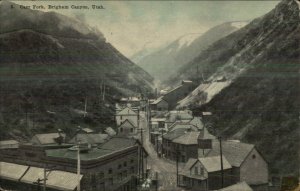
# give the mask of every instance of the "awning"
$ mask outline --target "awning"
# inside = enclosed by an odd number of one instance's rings
[[[47,183],[47,187],[48,187],[61,190],[71,191],[75,190],[75,189],[77,186],[78,185],[77,174],[63,171],[51,171],[47,178],[48,178]],[[82,179],[83,175],[80,175],[80,180]]]
[[[19,181],[28,184],[32,184],[36,183],[39,178],[40,180],[44,179],[44,170],[43,168],[24,166],[26,165],[21,165],[12,163],[0,162],[0,178],[1,178],[18,182]],[[54,170],[49,172],[47,172],[46,177],[47,177],[46,186],[49,188],[66,191],[74,191],[78,184],[78,178],[76,173],[72,173],[63,171]],[[82,179],[83,175],[80,175],[80,180]]]
[[[24,165],[14,164],[15,163],[0,162],[0,177],[4,179],[10,180],[17,181],[21,178],[29,167]]]
[[[28,184],[32,184],[37,182],[39,178],[40,180],[44,179],[44,170],[43,168],[31,167],[30,167],[28,171],[26,173],[22,178],[20,181]]]

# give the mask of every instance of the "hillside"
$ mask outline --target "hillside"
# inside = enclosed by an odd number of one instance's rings
[[[191,107],[198,114],[202,111],[211,111],[215,114],[212,120],[214,129],[210,129],[226,138],[240,139],[246,142],[254,143],[269,162],[271,173],[278,174],[292,174],[297,175],[299,167],[299,120],[300,98],[299,94],[300,70],[300,45],[300,29],[299,2],[292,0],[283,0],[270,12],[264,16],[256,19],[241,29],[218,41],[187,65],[180,69],[180,74],[172,79],[197,79],[196,67],[206,75],[206,83],[202,84],[187,97],[179,103],[179,107]]]
[[[137,60],[137,64],[147,71],[154,77],[158,80],[163,81],[167,80],[171,75],[176,75],[179,68],[193,60],[203,50],[209,47],[213,43],[218,40],[224,37],[240,28],[246,24],[246,22],[229,22],[214,27],[203,34],[188,34],[184,35],[175,41],[171,43],[167,46],[159,50],[149,54]],[[139,57],[136,54],[135,57]]]
[[[18,5],[5,1],[1,1],[0,21],[1,25],[0,34],[0,79],[1,83],[0,92],[1,111],[0,116],[0,133],[2,138],[14,136],[29,137],[34,133],[52,131],[60,128],[67,132],[72,133],[78,125],[97,127],[100,131],[102,125],[112,125],[112,121],[115,101],[122,96],[131,95],[138,93],[148,93],[152,91],[152,83],[153,79],[149,74],[133,63],[107,42],[100,32],[74,19],[52,12],[47,13],[26,9],[19,9]],[[82,111],[87,100],[87,117],[83,119]],[[9,9],[10,5],[14,5],[15,9]]]

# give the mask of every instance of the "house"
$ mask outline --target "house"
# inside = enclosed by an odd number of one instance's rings
[[[223,155],[222,158],[222,162],[223,166],[221,166],[221,156],[215,156],[213,157],[208,157],[195,159],[191,158],[188,161],[185,165],[183,169],[179,174],[179,184],[183,187],[185,187],[189,189],[202,191],[211,190],[222,188],[222,178],[221,171],[223,167],[224,186],[231,185],[231,171],[232,167]]]
[[[126,107],[121,110],[117,110],[117,114],[115,115],[116,121],[117,126],[119,126],[126,120],[130,120],[130,121],[135,127],[139,127],[139,110],[134,110],[130,107]]]
[[[192,81],[183,80],[181,83],[181,85],[171,90],[164,94],[162,99],[166,101],[168,104],[168,110],[171,110],[175,108],[177,104],[177,102],[183,99],[184,98],[191,92],[195,89],[197,85],[192,82]]]
[[[6,149],[19,148],[19,142],[15,140],[2,140],[4,141],[0,141],[0,149]]]
[[[175,123],[172,127],[171,125],[170,131],[163,135],[162,142],[162,152],[166,159],[167,158],[175,161],[178,159],[179,162],[185,162],[190,158],[197,158],[198,156],[198,143],[200,138],[200,140],[207,139],[215,139],[215,137],[208,132],[206,128],[203,127],[200,131],[196,126],[190,124],[182,123]]]
[[[59,133],[53,133],[37,134],[33,136],[30,142],[37,145],[51,145],[61,144],[65,142],[66,135],[63,133],[57,132]]]
[[[187,110],[179,111],[173,110],[175,111],[171,111],[166,114],[165,117],[166,118],[165,123],[166,128],[168,128],[176,122],[184,122],[188,123],[189,122],[194,118],[191,111]]]
[[[163,132],[161,131],[167,131],[167,129],[165,129],[165,122],[166,118],[151,118],[150,133],[150,142],[155,145],[157,144],[157,139],[160,139],[161,141],[161,135]]]
[[[137,126],[135,126],[131,120],[127,119],[123,122],[123,123],[118,126],[118,136],[123,136],[132,137],[136,135],[137,135],[138,131],[137,128],[138,130]]]
[[[247,183],[243,181],[244,182],[240,182],[236,184],[217,190],[219,191],[253,191],[253,190]]]
[[[167,101],[165,100],[164,99],[162,95],[161,97],[160,97],[154,101],[155,102],[150,103],[150,106],[151,110],[158,111],[167,111],[169,107],[169,105]]]
[[[244,181],[248,184],[255,190],[265,190],[268,184],[268,164],[266,161],[253,144],[242,143],[238,141],[230,140],[222,141],[222,152],[232,167],[232,177],[236,177],[232,181],[235,183]],[[198,157],[208,157],[220,155],[220,142],[217,140],[207,139],[198,142]]]
[[[102,133],[92,134],[93,133],[88,134],[84,133],[85,134],[80,133],[78,134],[77,134],[68,142],[76,145],[78,141],[79,142],[83,144],[85,143],[91,146],[95,146],[103,143],[107,141],[109,138],[108,134],[100,134]]]

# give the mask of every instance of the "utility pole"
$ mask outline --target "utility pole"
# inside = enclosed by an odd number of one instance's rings
[[[140,149],[140,154],[139,152],[140,156],[139,156],[140,158],[140,168],[142,179],[144,179],[144,168],[143,153],[143,149],[142,151],[143,145],[143,133],[144,129],[140,128],[137,130],[140,131],[141,141],[141,145],[139,151]]]
[[[46,191],[46,179],[47,181],[46,172],[46,167],[44,167],[44,173],[43,186],[43,191]]]
[[[179,172],[178,169],[179,157],[179,153],[180,153],[178,148],[177,147],[176,156],[176,174],[177,186],[179,186],[179,174],[178,176]]]
[[[161,157],[163,157],[163,129],[161,127],[161,135],[162,139],[161,146]]]
[[[220,135],[218,138],[219,139],[220,147],[220,154],[221,168],[221,179],[222,177],[221,181],[222,179],[221,185],[223,189],[224,185],[224,179],[223,164],[222,149],[222,139]]]
[[[85,97],[85,104],[84,113],[84,117],[86,117],[87,109],[87,97]]]
[[[80,164],[80,141],[78,141],[77,144],[78,145],[77,148],[77,180],[78,182],[77,187],[77,191],[80,191],[80,167],[81,169]]]

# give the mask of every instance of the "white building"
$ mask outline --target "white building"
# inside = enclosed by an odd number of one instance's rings
[[[119,126],[126,120],[129,120],[135,127],[139,127],[139,111],[135,111],[131,108],[129,107],[125,107],[125,108],[119,111],[118,110],[115,117],[116,119],[116,125]]]

